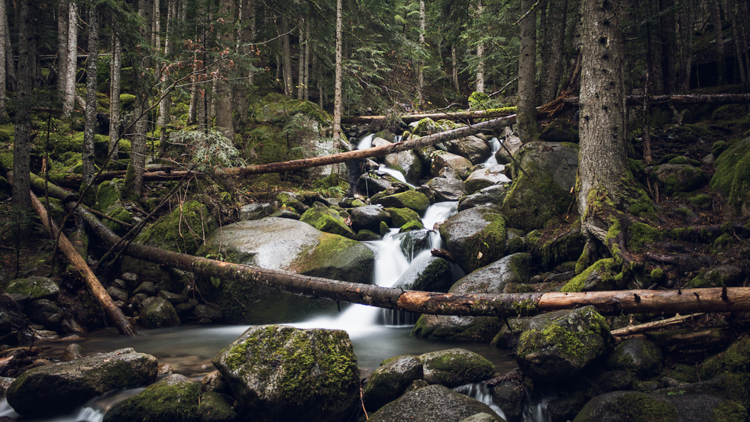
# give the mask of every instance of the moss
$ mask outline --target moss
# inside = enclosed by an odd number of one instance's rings
[[[613,258],[608,258],[597,261],[579,274],[563,286],[560,291],[563,292],[582,292],[586,286],[586,281],[595,271],[598,272],[601,278],[601,282],[597,284],[602,286],[597,290],[604,290],[611,285],[620,283],[623,277],[622,273],[617,274],[616,270],[619,266]]]
[[[735,241],[734,237],[728,234],[725,233],[721,235],[714,241],[713,247],[717,250],[722,250],[735,243]]]
[[[712,147],[711,152],[714,157],[717,158],[729,147],[727,143],[726,142],[722,140],[723,141],[718,141],[713,144]]]
[[[643,393],[636,393],[632,392],[621,395],[606,403],[607,409],[606,414],[619,415],[619,420],[628,421],[669,422],[676,422],[681,420],[677,411],[673,405]],[[596,404],[591,402],[585,406],[574,420],[574,422],[591,422],[598,421],[598,415],[589,410],[589,406],[600,406],[602,403]]]
[[[404,207],[408,208],[420,214],[425,212],[430,205],[429,199],[423,193],[412,190],[396,194],[390,196]]]
[[[643,223],[635,222],[629,227],[628,234],[629,234],[628,247],[634,252],[638,253],[650,248],[655,243],[662,240],[664,235],[662,230],[653,227]]]
[[[299,220],[306,223],[321,231],[335,234],[356,240],[357,236],[346,224],[345,219],[341,217],[338,213],[323,206],[316,206],[304,212]]]
[[[181,421],[188,422],[199,422],[198,407],[200,399],[200,384],[189,382],[181,382],[170,385],[164,382],[158,382],[146,388],[141,394],[129,398],[113,407],[105,416],[104,420],[108,422],[114,422],[138,420],[153,422]]]
[[[135,103],[137,97],[134,95],[128,94],[120,94],[120,106],[123,111],[131,110]]]
[[[326,126],[332,125],[333,121],[330,115],[316,104],[306,100],[291,99],[281,94],[271,93],[262,98],[260,102],[254,106],[254,117],[257,121],[266,122],[270,122],[276,124],[283,124],[292,117],[298,114],[303,114],[315,120],[318,124]]]
[[[390,214],[392,221],[394,227],[401,227],[406,224],[413,221],[421,221],[419,214],[415,211],[411,209],[407,208],[386,208],[386,211]]]
[[[98,187],[96,192],[97,196],[97,201],[95,207],[95,209],[101,212],[106,212],[114,205],[120,202],[122,198],[120,193],[122,180],[118,185],[118,182],[114,180],[101,183]]]
[[[720,193],[727,201],[731,207],[730,211],[741,214],[743,205],[746,209],[750,200],[750,137],[736,143],[717,158],[715,166],[716,170],[711,180],[710,185],[712,189]]]
[[[700,194],[688,199],[689,201],[695,208],[705,209],[709,207],[711,203],[712,199],[710,195],[704,194]]]
[[[424,227],[420,221],[410,221],[400,227],[399,233],[402,233],[411,231],[424,229]]]
[[[188,201],[160,219],[145,230],[138,237],[140,243],[144,243],[161,247],[174,251],[190,254],[194,254],[203,243],[204,233],[211,233],[217,226],[206,206],[196,201]]]
[[[538,305],[536,301],[529,299],[523,301],[517,302],[513,302],[512,306],[513,308],[519,316],[526,315],[531,315],[537,313]]]
[[[680,156],[673,158],[668,161],[668,164],[688,164],[694,166],[698,166],[702,165],[700,161],[683,156]]]
[[[585,239],[577,225],[572,229],[567,228],[558,229],[549,236],[549,239],[540,246],[537,245],[543,266],[548,267],[554,266],[560,263],[575,259],[582,253],[585,243]]]
[[[733,344],[725,351],[717,355],[706,360],[701,367],[701,374],[703,379],[708,379],[723,373],[747,374],[750,369],[750,337],[744,337]]]
[[[652,283],[663,284],[666,280],[666,275],[663,270],[659,268],[656,268],[651,271],[650,276]]]
[[[743,406],[738,403],[730,401],[720,403],[717,407],[714,408],[712,422],[743,422],[748,420],[748,413],[744,406]]]

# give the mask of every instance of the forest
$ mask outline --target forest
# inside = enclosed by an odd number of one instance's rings
[[[450,421],[454,422],[749,421],[750,399],[750,1],[739,0],[0,0],[0,416],[0,420],[129,421]]]

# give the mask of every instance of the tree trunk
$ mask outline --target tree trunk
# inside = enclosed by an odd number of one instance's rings
[[[153,47],[157,50],[161,50],[161,38],[160,34],[161,30],[161,25],[160,18],[161,20],[160,9],[160,0],[153,0],[153,30],[152,43]]]
[[[664,74],[662,75],[664,88],[666,94],[672,94],[676,92],[676,84],[677,78],[675,60],[676,29],[675,0],[661,0],[660,25],[662,48],[662,66]]]
[[[646,4],[643,17],[646,21],[646,55],[647,61],[646,72],[649,72],[649,78],[652,82],[652,87],[651,92],[657,95],[664,95],[664,84],[662,62],[662,47],[660,34],[661,30],[656,22],[649,21],[650,17],[659,13],[659,1],[644,0]]]
[[[422,107],[424,103],[423,93],[424,83],[424,63],[420,53],[420,57],[417,62],[417,77],[418,81],[417,86],[417,99],[418,107]],[[419,43],[422,50],[426,48],[425,42],[426,22],[425,4],[423,0],[419,0],[420,10],[420,24]]]
[[[750,80],[750,52],[748,52],[748,46],[746,37],[745,22],[747,22],[748,17],[750,14],[748,11],[747,3],[743,2],[742,4],[737,6],[740,17],[738,19],[740,23],[740,47],[743,52],[743,56],[745,60],[745,68],[747,73],[746,80]]]
[[[693,7],[693,0],[678,0],[679,20],[678,43],[679,69],[679,75],[678,88],[679,92],[687,92],[690,88],[692,47]]]
[[[58,38],[58,51],[57,70],[58,78],[57,82],[58,88],[58,93],[61,103],[65,98],[65,81],[67,76],[68,56],[68,36],[70,23],[69,22],[69,0],[59,0],[57,8]],[[2,11],[3,18],[5,14],[5,2],[0,0],[0,7]],[[5,27],[0,30],[0,36],[4,37]],[[5,63],[4,51],[0,63]],[[0,94],[4,97],[4,88]],[[4,80],[0,86],[5,87]],[[0,71],[4,71],[4,69],[0,69]]]
[[[110,100],[110,122],[109,135],[110,139],[109,150],[109,156],[112,164],[118,160],[120,132],[119,126],[120,120],[120,96],[121,80],[122,52],[121,41],[113,29],[112,34],[112,50],[110,72],[110,85],[111,91]]]
[[[163,156],[166,151],[168,137],[167,132],[168,125],[171,120],[171,96],[167,90],[171,80],[166,69],[167,63],[163,62],[162,65],[160,84],[162,88],[160,92],[161,99],[159,106],[159,115],[157,119],[157,124],[160,128],[160,132],[159,157]],[[167,9],[167,28],[164,39],[164,54],[167,58],[171,52],[170,35],[170,31],[172,28],[171,21],[175,19],[176,9],[176,0],[168,0]]]
[[[416,291],[410,291],[367,284],[342,282],[277,270],[270,270],[218,261],[163,250],[131,242],[124,251],[127,256],[191,272],[203,276],[249,283],[272,288],[284,292],[315,298],[356,303],[383,308],[438,315],[464,315],[504,317],[580,307],[590,305],[605,314],[670,312],[674,313],[746,311],[750,310],[750,288],[716,288],[675,291],[635,290],[604,292],[566,293],[478,294],[450,294]],[[120,239],[83,208],[78,211],[96,234],[109,246],[116,244]]]
[[[82,151],[82,188],[87,188],[93,181],[95,173],[94,156],[94,144],[97,125],[97,100],[96,96],[97,90],[97,62],[98,56],[99,12],[97,7],[93,5],[89,7],[88,20],[88,48],[86,90],[85,124],[84,139]]]
[[[483,35],[483,31],[479,30],[477,35],[480,39],[477,44],[477,59],[476,86],[475,91],[482,93],[484,92],[484,45],[481,39]],[[483,11],[482,0],[478,0],[477,5],[477,20],[481,22]]]
[[[283,66],[283,75],[285,95],[291,98],[293,96],[294,88],[294,83],[292,69],[290,38],[288,21],[286,17],[282,15],[280,20],[281,26],[283,50],[282,56]]]
[[[140,0],[140,6],[139,14],[143,20],[145,24],[142,28],[143,40],[146,45],[152,44],[153,30],[153,20],[154,0]],[[149,54],[144,52],[143,54]]]
[[[252,43],[255,37],[255,9],[254,0],[241,0],[239,12],[241,28],[238,35],[240,47],[239,51],[246,57],[248,61],[252,59],[252,52],[250,44]],[[253,71],[249,70],[247,75],[246,86],[240,84],[234,95],[236,107],[235,107],[239,114],[240,125],[244,125],[248,117],[249,92],[252,88],[253,82]]]
[[[727,83],[726,72],[724,43],[723,39],[722,28],[721,9],[719,0],[712,0],[712,21],[714,26],[717,61],[716,71],[717,75],[717,85],[721,86]]]
[[[342,50],[343,46],[342,33],[342,22],[343,18],[342,9],[342,0],[337,0],[336,19],[336,41],[335,72],[335,86],[334,109],[333,139],[337,141],[341,139],[342,97]]]
[[[220,132],[230,141],[234,141],[233,112],[233,91],[229,82],[230,70],[228,62],[224,61],[220,66],[220,75],[215,81],[215,96],[217,102],[216,113],[216,125]],[[224,47],[234,46],[234,27],[235,19],[233,13],[232,0],[221,0],[219,15],[224,18],[224,31],[222,34],[222,43]]]
[[[492,118],[507,116],[515,112],[516,107],[507,107],[509,108],[472,111],[440,113],[406,114],[398,116],[405,123],[416,122],[427,117],[433,120],[439,120],[446,119],[446,120],[459,121]],[[375,116],[355,116],[342,119],[342,123],[353,124],[372,123],[388,119],[389,116],[383,115]]]
[[[69,116],[74,107],[75,101],[75,90],[77,70],[77,61],[78,53],[77,48],[78,26],[78,18],[77,7],[74,1],[69,1],[69,15],[68,20],[69,24],[67,54],[68,62],[66,69],[66,74],[63,78],[64,82],[63,115],[65,117]]]
[[[17,91],[15,97],[16,107],[15,136],[13,146],[14,165],[13,170],[17,177],[12,189],[12,203],[13,211],[19,219],[31,206],[30,187],[30,154],[32,125],[30,111],[31,107],[33,84],[33,74],[31,70],[33,68],[36,54],[36,45],[34,21],[34,15],[41,13],[36,6],[32,9],[31,2],[24,1],[17,4],[19,17],[17,21],[19,36],[19,42]]]
[[[545,36],[544,49],[542,53],[542,70],[540,96],[540,103],[545,104],[556,98],[562,75],[564,58],[564,43],[567,15],[567,0],[550,0]]]
[[[747,75],[745,71],[745,64],[743,58],[743,52],[741,48],[740,34],[737,28],[737,15],[739,11],[739,5],[728,2],[725,2],[725,6],[726,14],[729,18],[731,22],[732,34],[733,42],[735,49],[739,71],[740,79],[741,83],[745,84],[747,81]]]
[[[304,91],[304,76],[306,63],[304,53],[304,46],[306,43],[305,34],[304,30],[305,26],[304,24],[299,26],[298,33],[299,31],[298,74],[297,99],[303,99]],[[305,22],[304,17],[301,21]]]
[[[454,42],[454,44],[451,47],[452,71],[452,81],[454,89],[456,92],[456,94],[460,96],[461,91],[460,90],[460,86],[458,76],[457,50]]]
[[[309,100],[309,75],[311,67],[310,64],[311,60],[310,49],[311,38],[310,29],[310,19],[306,19],[305,35],[304,60],[305,64],[304,68],[303,83],[303,100]]]
[[[525,14],[521,17],[520,28],[520,48],[518,82],[518,126],[520,139],[525,143],[537,138],[536,122],[535,95],[536,89],[535,85],[536,77],[536,12],[534,0],[521,0],[521,12]]]

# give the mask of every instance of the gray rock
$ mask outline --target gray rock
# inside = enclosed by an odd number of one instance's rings
[[[147,281],[142,283],[135,289],[134,294],[137,295],[143,293],[141,294],[146,294],[148,296],[152,296],[156,295],[157,291],[157,290],[153,283]]]
[[[339,213],[334,210],[330,209],[321,203],[317,202],[301,216],[300,221],[308,224],[321,231],[339,235],[351,239],[356,240],[356,235],[352,229],[346,224],[346,220]]]
[[[459,422],[499,422],[504,421],[504,419],[485,413],[479,413],[464,419]]]
[[[467,189],[464,182],[460,179],[456,178],[451,178],[437,177],[428,181],[427,185],[437,202],[450,201],[455,201],[467,194]]]
[[[233,408],[233,399],[225,395],[214,392],[208,392],[201,395],[198,410],[201,422],[231,422],[244,420]]]
[[[242,206],[239,211],[239,221],[258,220],[265,217],[272,215],[276,210],[271,203],[255,203]]]
[[[76,360],[84,357],[83,350],[79,344],[73,343],[67,346],[61,357],[61,361],[68,362]]]
[[[644,338],[632,338],[624,341],[617,346],[614,351],[610,353],[605,362],[607,368],[611,370],[626,370],[631,371],[642,377],[648,377],[657,374],[661,368],[663,357],[662,353],[659,347],[651,341]]]
[[[704,171],[689,164],[664,164],[656,167],[652,175],[653,180],[657,182],[661,191],[666,195],[672,195],[679,192],[690,192],[698,189],[708,184],[709,178]]]
[[[125,422],[138,421],[161,422],[201,422],[198,410],[201,393],[199,385],[190,381],[187,377],[177,374],[172,374],[147,387],[144,391],[117,404],[104,415],[104,422]]]
[[[126,281],[122,279],[118,278],[119,279],[115,279],[112,283],[112,286],[119,288],[123,290],[130,290],[130,287]]]
[[[379,231],[381,221],[383,221],[390,226],[391,222],[391,215],[382,206],[374,205],[370,205],[354,208],[351,211],[352,230],[356,231],[366,229],[375,232]]]
[[[302,202],[306,199],[303,196],[292,192],[282,192],[277,195],[276,199],[283,207],[294,210],[297,213],[301,215],[310,208]]]
[[[126,281],[130,288],[134,288],[138,286],[138,278],[137,274],[126,272],[128,273],[124,273],[119,277],[125,281]]]
[[[63,331],[69,334],[83,334],[87,331],[82,327],[74,320],[69,318],[65,318],[62,323],[61,327]]]
[[[447,243],[447,248],[453,255],[457,262],[466,273],[470,273],[475,270],[491,263],[505,255],[507,248],[507,239],[506,220],[497,210],[487,207],[475,207],[458,213],[444,222],[440,227],[441,238]]]
[[[204,305],[195,306],[194,314],[196,318],[207,318],[214,322],[220,322],[223,318],[223,314],[221,310],[216,308],[212,306]]]
[[[73,361],[48,365],[32,369],[24,373],[13,382],[7,392],[8,403],[21,415],[32,417],[45,417],[65,413],[83,404],[92,398],[110,391],[138,387],[154,381],[157,374],[157,360],[153,356],[135,352],[131,347],[112,352],[98,354]]]
[[[11,316],[6,312],[0,312],[0,333],[5,334],[10,332],[13,328],[13,324]]]
[[[124,302],[128,300],[128,292],[124,289],[112,286],[108,288],[107,287],[106,291],[113,300],[120,300]]]
[[[518,343],[516,360],[523,371],[533,379],[548,382],[564,380],[576,376],[588,365],[607,352],[611,346],[612,340],[608,325],[602,316],[598,314],[592,306],[586,306],[545,321],[539,328],[533,328],[524,332]]]
[[[401,288],[405,290],[415,290],[447,293],[453,283],[453,275],[450,263],[444,259],[427,254],[423,254],[412,261],[408,268],[394,284],[394,288]]]
[[[483,413],[490,415],[500,421],[505,421],[488,406],[472,398],[449,389],[441,385],[431,385],[413,391],[386,405],[370,416],[369,422],[418,421],[459,422],[468,417]]]
[[[160,297],[150,297],[142,302],[141,306],[140,321],[143,326],[150,329],[162,328],[180,325],[180,320],[173,306],[167,301]]]
[[[494,365],[479,354],[463,349],[457,348],[428,353],[418,356],[423,365],[424,376],[424,380],[431,384],[439,384],[451,388],[485,380],[491,377],[494,371]]]
[[[294,220],[299,220],[301,217],[301,215],[295,212],[285,209],[280,209],[271,215],[270,217],[281,218],[289,219]]]
[[[230,394],[231,392],[229,386],[223,378],[220,372],[217,370],[211,372],[203,377],[201,381],[201,391],[206,392],[215,392],[223,394]]]
[[[324,421],[346,421],[359,403],[359,373],[351,342],[346,332],[337,330],[302,330],[286,326],[254,326],[249,329],[213,359],[214,364],[230,386],[244,413],[251,414],[254,421],[266,422],[287,420]]]
[[[56,300],[59,294],[60,290],[57,284],[49,278],[43,277],[34,276],[10,281],[4,291],[10,298],[23,305],[27,304],[35,300],[41,299]]]
[[[406,181],[412,184],[417,184],[419,181],[423,171],[423,165],[421,160],[417,154],[413,150],[408,150],[386,155],[385,160],[387,166],[400,172],[404,175]]]
[[[60,327],[63,319],[63,311],[55,303],[45,299],[41,299],[33,302],[27,306],[26,311],[28,317],[32,322],[43,325],[45,327],[54,329]]]
[[[464,182],[468,193],[472,194],[482,189],[495,185],[502,185],[510,183],[510,179],[504,174],[505,166],[500,164],[492,166],[474,171]]]
[[[520,138],[514,133],[510,127],[505,127],[503,135],[506,139],[502,141],[503,145],[495,154],[496,160],[501,164],[510,163],[511,161],[508,151],[509,151],[511,156],[515,156],[516,152],[520,149],[523,144]]]
[[[487,206],[499,209],[506,195],[508,185],[504,184],[500,184],[498,185],[494,185],[481,189],[470,195],[462,197],[458,205],[458,212],[479,206]]]
[[[197,304],[197,301],[191,300],[174,306],[175,310],[180,317],[186,316],[192,314]]]
[[[490,149],[486,142],[476,136],[471,135],[464,138],[455,139],[447,142],[446,143],[447,150],[451,153],[461,156],[467,159],[472,163],[476,165],[482,163],[488,159],[491,153]]]
[[[365,405],[369,412],[373,412],[401,396],[409,385],[414,381],[422,378],[423,374],[423,366],[421,362],[417,357],[411,356],[401,356],[386,363],[375,370],[368,379],[363,392],[363,396]]]
[[[158,293],[158,297],[162,298],[166,300],[174,306],[185,302],[188,300],[187,296],[170,292],[166,290],[162,290]]]
[[[389,190],[393,188],[397,188],[402,191],[408,190],[408,186],[402,183],[392,176],[386,173],[377,171],[373,171],[361,175],[357,182],[358,191],[363,194],[371,197],[377,193]]]
[[[407,190],[407,191],[385,196],[373,201],[376,204],[380,204],[387,208],[409,208],[418,213],[423,214],[430,205],[430,201],[425,194],[412,190]]]
[[[410,262],[424,250],[430,249],[430,231],[427,231],[431,228],[427,228],[427,230],[417,230],[399,234],[394,237],[400,239],[400,248],[407,259]]]
[[[451,167],[461,179],[466,179],[469,175],[473,166],[471,161],[461,156],[447,152],[439,151],[433,154],[432,160],[433,164],[431,168],[433,176],[437,176],[439,174],[440,170],[446,167]]]
[[[510,422],[521,422],[524,418],[525,403],[528,396],[527,389],[523,382],[523,376],[520,370],[514,370],[503,379],[492,387],[491,394],[494,403],[503,410],[505,418]]]

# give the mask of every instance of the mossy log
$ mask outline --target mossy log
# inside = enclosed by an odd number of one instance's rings
[[[60,230],[54,222],[49,217],[46,209],[41,202],[33,192],[31,194],[32,206],[42,222],[48,229],[52,238],[56,238],[59,234],[58,246],[68,259],[73,266],[80,272],[85,284],[96,299],[110,320],[116,327],[121,334],[128,336],[134,336],[136,332],[122,312],[114,303],[112,299],[103,287],[95,275],[70,241]],[[57,188],[58,190],[51,189],[50,191],[67,194],[64,190]],[[7,178],[12,184],[12,172],[7,172]]]
[[[271,270],[219,261],[172,252],[131,242],[124,251],[125,255],[187,271],[204,276],[250,283],[308,297],[362,304],[384,308],[439,315],[505,316],[526,315],[555,310],[575,308],[590,305],[595,306],[599,312],[607,314],[634,313],[673,313],[750,311],[750,288],[717,288],[663,291],[643,290],[573,293],[466,294],[448,294],[418,291],[408,291],[365,284],[342,282],[277,270]],[[95,233],[110,246],[118,242],[119,238],[87,211],[79,208],[79,212]]]

